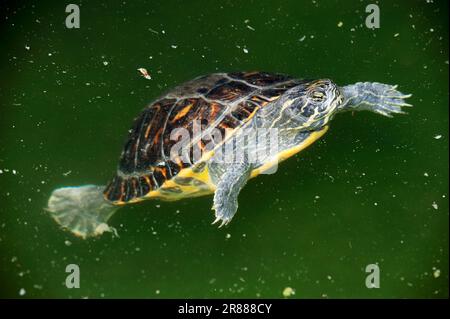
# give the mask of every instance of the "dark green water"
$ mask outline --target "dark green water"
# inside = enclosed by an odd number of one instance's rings
[[[296,290],[292,298],[401,297],[448,298],[448,73],[448,2],[436,1],[380,1],[381,27],[373,31],[364,26],[366,1],[150,1],[140,4],[135,1],[105,3],[80,1],[81,29],[65,28],[65,5],[46,1],[1,5],[0,156],[0,296],[18,298],[53,297],[136,297],[155,298],[178,297],[280,297],[287,286]],[[43,209],[52,190],[63,185],[105,184],[114,173],[123,143],[134,116],[150,101],[177,84],[206,73],[244,70],[264,70],[311,78],[328,77],[342,85],[360,81],[376,81],[399,85],[403,92],[412,93],[410,114],[389,119],[370,113],[344,114],[336,117],[324,138],[302,153],[281,164],[276,175],[262,176],[250,182],[240,195],[240,210],[230,226],[220,229],[212,225],[211,196],[171,203],[151,201],[121,209],[110,222],[119,231],[120,239],[107,235],[86,242],[60,230]],[[68,289],[64,284],[67,264],[78,264],[81,271],[81,289]],[[365,288],[365,266],[377,262],[381,273],[379,290]],[[135,69],[146,67],[154,78],[148,82]]]

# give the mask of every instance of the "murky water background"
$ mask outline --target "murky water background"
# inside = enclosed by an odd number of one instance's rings
[[[366,1],[189,1],[107,2],[77,1],[81,10],[81,29],[65,29],[65,4],[43,1],[1,6],[0,150],[0,297],[78,297],[280,297],[287,286],[296,291],[292,298],[340,297],[448,297],[448,2],[436,1],[380,1],[381,29],[369,30],[364,26]],[[151,201],[121,209],[110,221],[119,231],[120,239],[107,235],[86,242],[60,230],[43,209],[53,188],[69,185],[105,184],[114,173],[122,145],[132,121],[146,104],[175,84],[211,72],[257,69],[311,78],[328,77],[342,85],[360,81],[375,81],[398,84],[402,91],[414,94],[409,101],[416,106],[406,115],[390,119],[367,113],[345,114],[336,117],[324,138],[302,153],[281,165],[276,175],[262,176],[250,182],[241,194],[239,212],[229,227],[218,229],[212,225],[211,196],[171,203]],[[81,267],[81,289],[65,288],[65,266],[74,263]],[[365,288],[365,266],[377,262],[381,272],[381,289]],[[135,69],[147,67],[153,80],[143,79]]]

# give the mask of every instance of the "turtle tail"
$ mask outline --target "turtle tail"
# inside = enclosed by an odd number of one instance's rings
[[[57,223],[62,227],[69,230],[74,234],[84,239],[88,237],[97,236],[107,231],[117,234],[115,229],[107,225],[107,221],[113,214],[118,207],[105,200],[103,196],[103,191],[104,187],[93,185],[87,185],[76,187],[66,187],[55,189],[52,193],[48,201],[48,206],[46,209]]]

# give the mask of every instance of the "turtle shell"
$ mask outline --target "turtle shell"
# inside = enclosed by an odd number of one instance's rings
[[[188,161],[177,158],[169,158],[171,148],[177,141],[171,139],[171,132],[177,128],[184,128],[189,132],[191,139],[203,150],[206,146],[193,126],[194,120],[201,124],[201,134],[207,134],[209,129],[217,128],[224,137],[229,136],[251,118],[260,108],[277,99],[288,89],[298,85],[300,81],[284,75],[261,72],[240,72],[238,73],[218,73],[200,77],[180,85],[145,108],[135,120],[121,155],[116,175],[104,191],[105,198],[115,204],[122,204],[139,201],[152,196],[167,200],[174,200],[185,197],[192,197],[211,193],[215,188],[209,177],[205,156],[200,160],[192,158]],[[194,153],[191,148],[190,155]]]

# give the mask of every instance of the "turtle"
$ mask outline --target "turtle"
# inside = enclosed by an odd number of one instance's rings
[[[195,78],[174,88],[150,103],[135,119],[124,145],[115,174],[107,186],[90,185],[56,188],[50,196],[46,209],[60,226],[83,238],[96,236],[115,229],[107,224],[108,220],[119,207],[149,199],[175,200],[213,194],[214,224],[219,222],[219,227],[229,224],[238,209],[238,195],[249,179],[264,173],[273,172],[278,163],[300,152],[324,135],[336,114],[348,111],[370,111],[389,117],[397,113],[405,113],[403,107],[412,106],[404,101],[412,95],[397,91],[397,86],[374,82],[359,82],[341,87],[329,79],[302,79],[283,74],[253,71],[246,72],[215,73]]]

